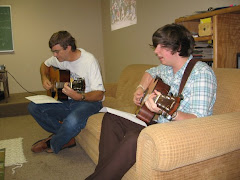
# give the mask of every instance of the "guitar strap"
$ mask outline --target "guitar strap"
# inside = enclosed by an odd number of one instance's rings
[[[190,61],[187,66],[184,72],[181,82],[179,90],[179,95],[181,94],[183,89],[190,74],[195,64],[197,63],[198,59],[194,59],[190,60]]]

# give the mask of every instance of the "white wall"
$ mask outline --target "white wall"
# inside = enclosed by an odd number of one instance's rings
[[[154,54],[151,48],[149,48],[149,44],[152,44],[151,39],[153,34],[157,29],[166,24],[172,23],[178,18],[182,16],[191,15],[197,11],[207,10],[210,7],[217,7],[228,6],[232,4],[240,5],[240,0],[137,0],[137,24],[128,27],[113,31],[111,31],[109,10],[110,8],[110,4],[109,0],[102,0],[103,33],[104,51],[104,55],[106,78],[106,82],[114,82],[118,79],[121,72],[127,65],[132,64],[159,64],[159,61]]]
[[[110,22],[110,0],[71,0],[67,1],[63,0],[0,0],[0,5],[11,5],[12,9],[12,25],[15,50],[13,54],[0,53],[0,64],[5,64],[8,70],[17,80],[23,87],[30,91],[38,91],[43,90],[40,80],[39,67],[40,63],[52,55],[48,46],[48,40],[53,33],[60,30],[67,30],[76,38],[78,47],[82,47],[95,55],[100,63],[105,82],[115,82],[118,78],[123,68],[130,64],[158,64],[159,62],[150,48],[152,34],[158,28],[166,24],[174,22],[175,19],[183,16],[193,14],[195,11],[206,10],[210,7],[214,7],[227,6],[231,4],[240,4],[240,0],[166,0],[137,0],[137,13],[138,19],[137,24],[121,29],[115,31],[111,31]],[[25,92],[15,81],[9,74],[10,94],[14,93]]]
[[[70,32],[77,41],[77,46],[82,48],[94,54],[99,61],[103,72],[104,70],[104,63],[102,39],[101,6],[101,2],[98,0],[21,0],[1,0],[0,5],[11,5],[12,15],[12,25],[15,51],[11,54],[7,53],[0,53],[0,64],[5,64],[7,69],[17,80],[21,85],[29,91],[38,91],[43,90],[40,79],[39,69],[41,62],[42,62],[52,55],[48,46],[48,42],[51,35],[55,32],[61,30],[66,30]],[[9,74],[9,78],[10,94],[15,93],[25,92],[15,81]]]

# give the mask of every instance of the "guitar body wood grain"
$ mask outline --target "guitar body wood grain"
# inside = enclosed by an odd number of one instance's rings
[[[157,78],[153,80],[149,86],[150,87],[146,90],[145,97],[144,96],[142,104],[140,108],[141,109],[138,109],[136,113],[136,117],[145,122],[148,124],[152,121],[154,116],[155,116],[155,113],[150,111],[146,106],[144,100],[147,95],[152,93],[155,89],[156,90],[160,92],[164,95],[167,95],[170,89],[170,86],[169,86],[162,81],[163,80],[158,77]]]

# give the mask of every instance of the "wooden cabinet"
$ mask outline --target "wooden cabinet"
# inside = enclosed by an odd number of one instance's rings
[[[175,23],[182,24],[192,32],[194,33],[198,33],[198,26],[200,23],[200,19],[211,18],[212,26],[212,34],[208,36],[199,37],[195,37],[195,41],[206,41],[213,40],[213,59],[210,60],[214,62],[213,63],[212,67],[217,68],[237,68],[237,55],[240,51],[240,6],[236,6],[223,9],[208,12],[194,15],[185,17],[181,17],[175,20]]]

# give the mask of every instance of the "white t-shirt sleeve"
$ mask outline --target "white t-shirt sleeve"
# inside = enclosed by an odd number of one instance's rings
[[[44,64],[48,67],[53,66],[57,68],[65,70],[67,68],[63,65],[66,63],[62,62],[59,62],[56,57],[53,56],[51,57],[44,62]]]
[[[94,62],[93,60],[91,64],[90,65],[89,71],[89,75],[90,89],[92,90],[96,90],[105,91],[103,84],[102,78],[99,65],[96,59]]]

